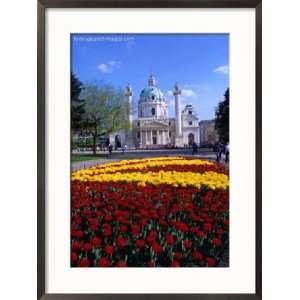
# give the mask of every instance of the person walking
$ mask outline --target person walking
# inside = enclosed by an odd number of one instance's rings
[[[219,142],[216,147],[216,162],[219,163],[220,163],[221,157],[222,157],[223,145]]]
[[[109,154],[112,154],[113,147],[112,144],[109,144],[108,148],[109,152]]]
[[[218,143],[216,142],[213,147],[213,152],[215,153],[216,157],[216,162],[218,159]]]
[[[192,153],[193,155],[197,153],[198,146],[197,145],[195,141],[192,145]]]
[[[127,149],[127,145],[125,143],[122,147],[122,153],[124,154]]]
[[[226,164],[229,163],[229,157],[230,151],[229,142],[228,142],[225,147],[225,162]]]

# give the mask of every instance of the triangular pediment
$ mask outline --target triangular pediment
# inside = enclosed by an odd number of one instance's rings
[[[144,120],[140,122],[140,127],[147,128],[158,128],[167,129],[169,126],[169,122],[165,120]]]
[[[155,126],[155,127],[159,126],[168,127],[168,123],[164,122],[154,121],[152,121],[148,124],[151,126]]]

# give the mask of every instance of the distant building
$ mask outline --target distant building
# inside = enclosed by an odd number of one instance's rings
[[[123,131],[110,135],[110,143],[116,147],[121,147],[124,143],[128,145],[143,148],[157,148],[168,145],[179,147],[190,145],[196,142],[198,145],[200,142],[199,133],[199,120],[197,114],[192,105],[186,105],[182,111],[180,101],[181,89],[176,83],[173,90],[175,110],[175,118],[168,117],[168,101],[156,84],[156,80],[151,74],[148,80],[148,86],[141,91],[138,104],[138,117],[134,121],[131,112],[129,119],[130,125],[130,129],[127,134]],[[132,100],[133,92],[131,86],[128,84],[125,94],[128,98],[128,102],[130,107],[132,106]]]
[[[200,147],[201,145],[210,144],[214,144],[219,141],[219,136],[216,129],[215,128],[215,120],[203,120],[199,122],[200,143]]]

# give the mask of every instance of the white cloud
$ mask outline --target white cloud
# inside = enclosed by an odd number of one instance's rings
[[[105,73],[108,73],[109,71],[108,65],[106,64],[100,64],[99,66],[98,64],[98,68],[101,72]]]
[[[113,67],[120,67],[121,66],[121,62],[117,61],[114,61],[112,60],[108,62],[109,65]]]
[[[224,65],[220,66],[214,69],[214,72],[227,75],[229,72],[229,66],[227,65]]]
[[[121,66],[121,62],[112,60],[106,63],[102,63],[97,66],[98,69],[103,73],[111,73],[115,70],[120,68]]]
[[[195,96],[195,92],[193,90],[189,89],[182,89],[182,93],[181,91],[183,97],[190,97]]]
[[[182,97],[186,98],[189,97],[195,96],[195,92],[193,90],[189,89],[182,89],[181,92]],[[173,96],[173,91],[171,90],[170,90],[166,93],[168,94],[166,95]]]
[[[190,83],[188,84],[184,84],[184,87],[187,89],[192,89],[196,94],[200,92],[205,91],[211,90],[211,87],[210,86],[206,84]]]

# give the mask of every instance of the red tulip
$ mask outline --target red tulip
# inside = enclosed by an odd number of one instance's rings
[[[140,231],[140,226],[136,224],[133,224],[131,230],[132,228],[132,233],[134,236],[139,235]]]
[[[177,260],[180,260],[183,256],[184,255],[180,252],[176,252],[175,251],[174,256]]]
[[[161,245],[155,242],[152,244],[152,248],[155,253],[159,253],[163,252],[163,249]]]
[[[108,245],[106,245],[104,249],[104,252],[107,254],[112,254],[114,250],[114,248],[112,246]]]
[[[95,247],[99,247],[100,246],[102,241],[101,240],[99,237],[95,237],[92,239],[92,243]]]
[[[155,266],[153,261],[149,261],[148,263],[147,261],[147,267],[154,267]]]
[[[105,257],[103,257],[99,259],[97,263],[98,266],[101,267],[106,267],[110,266],[111,263],[109,259]]]
[[[196,261],[202,261],[203,259],[203,254],[202,253],[198,251],[194,251],[192,254],[193,259]]]
[[[171,266],[174,267],[181,267],[180,263],[177,261],[175,260],[173,261]]]
[[[203,231],[199,231],[195,234],[201,239],[203,239],[205,237],[205,233]]]
[[[206,260],[208,267],[212,267],[216,265],[216,260],[213,258],[210,257],[206,258]]]
[[[78,258],[77,254],[74,252],[72,252],[71,255],[71,259],[72,263],[76,263]]]
[[[186,249],[190,249],[192,246],[192,242],[189,240],[184,240],[183,244]]]
[[[212,224],[210,223],[204,223],[203,228],[205,232],[210,232],[212,229]]]
[[[125,238],[121,237],[119,237],[116,242],[117,246],[120,247],[125,247],[127,244],[127,240]]]
[[[127,266],[126,262],[122,261],[118,261],[116,264],[116,267],[127,267]]]
[[[90,265],[90,263],[88,259],[84,258],[79,261],[79,265],[77,266],[82,267],[89,267]]]
[[[90,243],[85,243],[83,247],[83,250],[88,252],[89,251],[92,249],[92,244]]]
[[[140,239],[136,241],[136,246],[139,248],[143,248],[145,245],[145,241],[141,239]]]
[[[221,240],[217,238],[215,238],[213,239],[213,243],[216,247],[220,247],[222,244]]]
[[[166,240],[169,245],[174,245],[175,241],[173,235],[170,234],[166,234]]]

